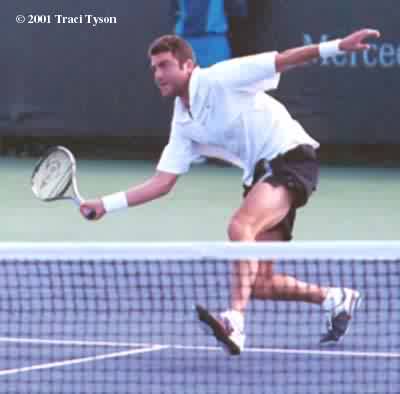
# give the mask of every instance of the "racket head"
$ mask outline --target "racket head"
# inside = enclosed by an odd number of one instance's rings
[[[42,201],[52,201],[64,198],[64,195],[73,182],[74,182],[76,170],[76,162],[72,153],[66,148],[62,146],[55,146],[47,150],[39,161],[35,165],[31,178],[31,185],[34,195]]]

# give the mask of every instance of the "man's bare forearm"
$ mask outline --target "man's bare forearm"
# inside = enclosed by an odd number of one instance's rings
[[[338,55],[342,53],[366,50],[370,45],[364,41],[371,39],[375,39],[380,37],[380,33],[378,30],[370,29],[362,29],[351,34],[343,38],[343,39],[330,41],[316,45],[316,44],[290,49],[276,55],[275,63],[276,71],[280,73],[295,67],[303,65],[321,57],[328,57]]]
[[[136,206],[153,200],[161,197],[167,194],[172,188],[176,181],[172,178],[167,178],[157,175],[155,175],[146,182],[131,188],[126,191],[127,202],[129,206]]]
[[[308,63],[315,59],[320,58],[319,45],[308,45],[310,46],[299,47],[287,50],[281,53],[277,54],[276,59],[276,70],[280,73],[295,67],[303,65]]]

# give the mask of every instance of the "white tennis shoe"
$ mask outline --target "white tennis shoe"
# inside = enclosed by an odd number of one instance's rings
[[[196,306],[197,317],[209,333],[210,332],[214,336],[226,352],[231,355],[239,355],[243,349],[245,341],[244,326],[244,319],[241,313],[233,310],[229,310],[222,313],[217,317],[212,314],[205,308],[199,305]]]
[[[240,312],[229,310],[220,314],[220,321],[223,325],[225,330],[228,335],[228,338],[231,343],[231,345],[224,346],[225,350],[230,354],[239,354],[244,348],[245,339],[246,337],[244,333],[244,320],[243,316]]]
[[[327,319],[326,323],[327,327],[327,333],[322,336],[320,342],[321,344],[330,343],[336,343],[340,341],[349,329],[350,323],[355,311],[360,306],[362,297],[358,291],[346,288],[330,288],[327,296],[322,305],[323,308],[327,314]]]

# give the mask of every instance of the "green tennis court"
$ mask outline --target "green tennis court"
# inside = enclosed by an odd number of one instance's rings
[[[226,240],[226,229],[230,216],[239,205],[241,198],[241,171],[228,167],[222,167],[212,164],[194,166],[188,175],[182,177],[171,194],[149,204],[109,215],[99,222],[87,222],[78,213],[75,206],[67,202],[44,203],[35,199],[30,188],[30,178],[35,159],[18,158],[0,158],[3,203],[0,207],[2,222],[1,241],[47,242],[60,241],[167,241],[211,241]],[[305,209],[299,211],[294,235],[296,240],[397,240],[400,233],[400,223],[398,219],[398,203],[400,195],[399,168],[391,168],[323,166],[319,189]],[[94,197],[125,189],[151,176],[157,163],[146,161],[124,161],[80,160],[78,156],[78,184],[84,197]]]

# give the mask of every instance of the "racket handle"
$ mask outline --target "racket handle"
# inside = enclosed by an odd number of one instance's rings
[[[84,213],[84,215],[87,219],[92,220],[96,218],[96,211],[93,209],[89,208],[85,208]]]

